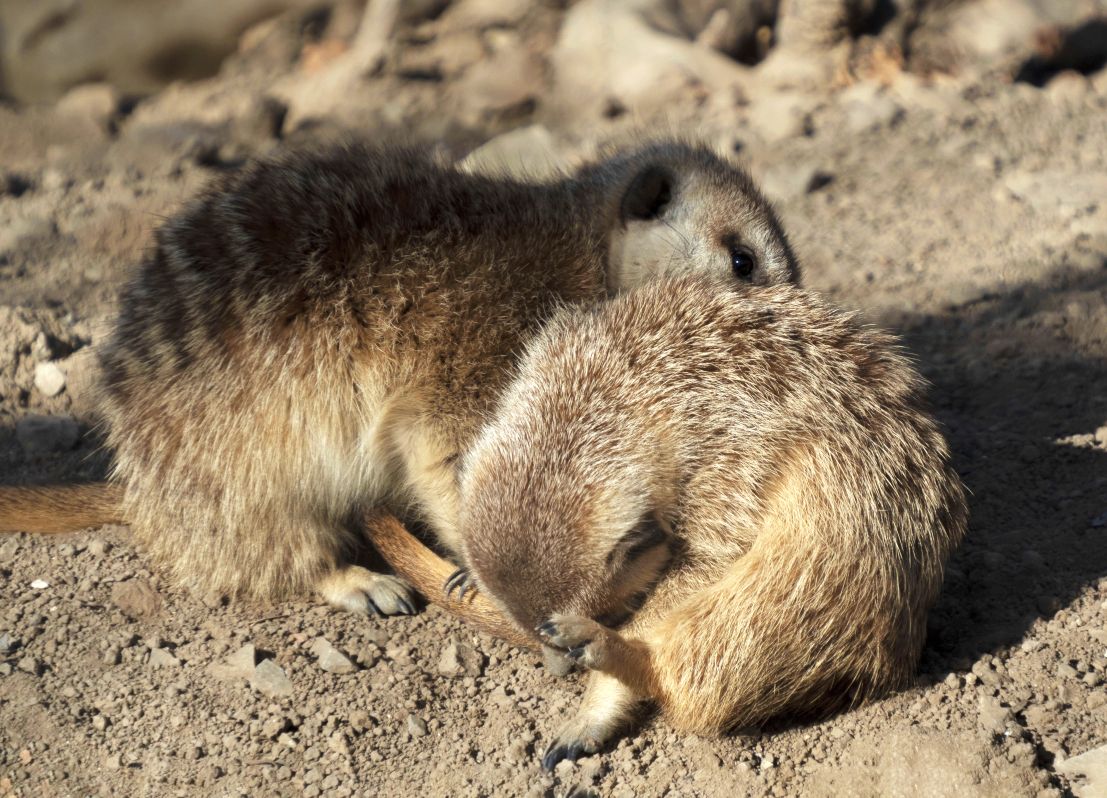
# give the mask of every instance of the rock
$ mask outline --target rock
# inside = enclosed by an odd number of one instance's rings
[[[529,0],[463,0],[453,3],[443,17],[443,23],[452,28],[473,28],[477,29],[515,27],[525,16],[533,4]]]
[[[437,665],[437,669],[440,674],[456,677],[461,676],[477,677],[483,673],[483,656],[473,647],[469,644],[456,638],[452,638],[444,650]]]
[[[1055,770],[1068,777],[1070,789],[1076,798],[1099,798],[1107,794],[1107,746],[1102,746],[1055,764]]]
[[[270,659],[266,659],[257,665],[250,679],[251,687],[266,696],[272,698],[286,697],[292,695],[293,685],[286,675],[283,669]]]
[[[53,397],[59,394],[66,386],[66,376],[58,366],[51,362],[44,362],[36,365],[34,375],[34,385],[38,391],[47,397]]]
[[[465,100],[465,112],[476,122],[529,113],[536,104],[538,95],[545,84],[541,60],[523,48],[507,50],[479,62],[469,69],[458,82],[457,91]]]
[[[1009,726],[1015,722],[1013,715],[1010,710],[1002,706],[994,697],[981,697],[979,705],[979,720],[982,728],[994,734],[1002,734]]]
[[[108,542],[97,538],[89,542],[86,548],[90,555],[97,557],[101,557],[107,554],[111,549],[111,544]]]
[[[133,619],[148,619],[156,616],[160,613],[162,606],[162,599],[146,579],[132,579],[127,581],[118,583],[112,586],[111,597],[112,601],[124,614]]]
[[[1023,710],[1023,715],[1027,723],[1031,728],[1039,731],[1052,728],[1054,724],[1054,712],[1041,705],[1032,705]]]
[[[859,83],[839,94],[839,101],[844,111],[848,128],[854,132],[858,132],[887,125],[897,119],[902,113],[902,107],[876,85],[869,83]]]
[[[427,724],[420,718],[413,714],[408,714],[405,723],[407,731],[413,738],[420,738],[427,735]]]
[[[469,154],[460,164],[463,169],[472,173],[497,177],[506,176],[529,182],[539,182],[553,179],[568,172],[569,164],[559,151],[549,130],[541,125],[530,125],[507,132],[490,140]]]
[[[687,35],[687,25],[668,3],[630,3],[623,0],[583,0],[572,5],[566,13],[550,59],[553,74],[555,103],[569,115],[584,119],[612,114],[613,109],[629,110],[644,116],[657,112],[665,112],[670,104],[696,102],[717,93],[726,103],[743,94],[743,84],[750,82],[747,71],[732,59],[704,45],[694,43]]]
[[[751,106],[747,115],[747,122],[752,131],[766,142],[770,143],[803,135],[807,130],[812,104],[806,96],[793,92],[781,92],[765,96]]]
[[[105,767],[109,770],[117,770],[122,767],[122,762],[119,754],[111,754],[105,758],[104,763]]]
[[[12,561],[19,552],[19,542],[17,538],[11,537],[0,546],[0,563],[8,563]]]
[[[280,137],[283,125],[287,115],[288,109],[286,104],[274,97],[265,96],[255,100],[233,121],[233,137],[239,141],[252,142],[264,142]]]
[[[1076,679],[1079,673],[1069,663],[1061,663],[1057,666],[1056,673],[1058,678],[1065,679]]]
[[[35,657],[26,656],[17,661],[17,667],[21,670],[34,676],[38,676],[41,672],[42,668],[41,664]]]
[[[149,661],[149,665],[156,668],[167,667],[176,667],[180,665],[180,661],[170,652],[162,648],[153,648],[150,653]]]
[[[261,732],[263,736],[269,739],[274,739],[283,733],[290,730],[292,726],[288,718],[279,715],[271,717],[262,724],[261,728]]]
[[[226,681],[243,680],[248,680],[254,675],[256,664],[256,652],[254,644],[245,644],[222,662],[209,665],[208,670],[215,678]]]
[[[34,590],[43,590],[49,587],[49,583],[46,581],[41,579],[37,579],[30,582],[30,587]]]
[[[59,99],[55,107],[58,113],[86,117],[102,128],[106,130],[119,111],[121,100],[119,93],[114,87],[106,83],[87,83],[75,87]]]
[[[14,638],[8,633],[0,634],[0,655],[7,655],[18,648],[19,644],[18,640]]]
[[[79,429],[76,421],[71,416],[49,416],[31,415],[16,421],[16,437],[25,454],[29,457],[35,457],[62,451],[67,451],[75,448],[79,440]]]
[[[328,747],[333,751],[343,757],[348,759],[351,755],[351,751],[348,738],[344,732],[340,731],[336,731],[328,738]]]
[[[346,655],[339,651],[328,641],[321,636],[315,640],[310,649],[315,656],[321,669],[329,673],[338,674],[348,674],[356,671],[357,667]]]

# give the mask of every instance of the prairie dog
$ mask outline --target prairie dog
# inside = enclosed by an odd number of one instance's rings
[[[558,182],[538,186],[466,174],[414,149],[375,149],[355,143],[254,164],[205,192],[158,231],[154,250],[123,295],[116,330],[102,353],[102,405],[119,488],[102,485],[96,511],[74,519],[73,506],[90,500],[89,489],[9,489],[0,493],[0,529],[58,529],[54,508],[70,528],[116,519],[129,522],[138,541],[176,582],[193,589],[269,600],[313,589],[336,606],[356,611],[411,612],[408,588],[402,581],[349,564],[355,540],[346,523],[361,508],[385,505],[426,523],[448,548],[457,549],[455,458],[467,447],[507,378],[524,341],[562,303],[590,302],[649,280],[659,271],[694,268],[738,282],[767,283],[797,280],[796,263],[773,213],[745,174],[702,148],[664,142],[603,159]]]
[[[863,701],[906,684],[921,653],[928,609],[937,596],[948,556],[966,532],[967,509],[942,433],[923,409],[923,382],[888,335],[860,325],[812,295],[790,286],[751,286],[695,275],[654,281],[592,309],[565,309],[532,341],[492,420],[463,456],[460,474],[462,556],[474,588],[521,631],[566,654],[593,672],[580,711],[560,732],[545,754],[544,766],[596,751],[625,726],[644,699],[656,702],[674,727],[706,735],[785,714],[807,714]]]

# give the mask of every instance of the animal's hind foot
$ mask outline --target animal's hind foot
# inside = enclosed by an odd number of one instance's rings
[[[360,614],[374,614],[379,616],[416,614],[413,589],[407,582],[395,576],[377,573],[359,566],[346,566],[337,569],[322,579],[317,590],[328,603],[340,609]]]

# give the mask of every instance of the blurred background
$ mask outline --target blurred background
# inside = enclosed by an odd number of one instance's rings
[[[172,608],[156,621],[128,622],[113,609],[109,586],[122,578],[157,580],[119,531],[85,550],[87,534],[57,545],[13,537],[0,550],[0,627],[26,646],[0,659],[0,797],[41,783],[49,794],[349,794],[564,795],[575,785],[614,795],[1082,795],[1071,758],[1107,743],[1107,225],[1107,1],[1075,0],[370,0],[0,0],[0,482],[100,479],[108,466],[94,422],[95,349],[115,315],[118,289],[151,242],[152,231],[201,186],[268,152],[341,134],[428,139],[464,167],[545,179],[594,155],[605,143],[668,134],[697,139],[747,166],[776,205],[803,264],[805,285],[899,333],[933,387],[931,398],[973,497],[970,537],[953,561],[931,627],[917,688],[827,721],[709,740],[679,739],[663,724],[649,724],[608,755],[539,775],[532,754],[574,704],[579,682],[552,684],[522,653],[473,635],[440,612],[384,622],[320,614],[301,604],[263,624],[242,607],[210,607],[185,594],[161,592]],[[246,642],[276,653],[297,684],[296,698],[279,705],[205,676],[207,665]],[[344,681],[319,672],[306,646],[323,633],[357,654],[361,669]],[[190,665],[182,670],[148,668],[143,639],[154,627]],[[66,603],[24,587],[43,577],[74,598]]]

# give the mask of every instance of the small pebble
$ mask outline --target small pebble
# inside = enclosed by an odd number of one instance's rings
[[[319,637],[313,644],[310,650],[314,654],[321,669],[329,673],[338,674],[348,674],[356,671],[357,667],[349,658],[339,651],[325,638]]]
[[[422,719],[413,714],[408,714],[406,721],[406,727],[409,734],[414,738],[420,738],[426,736],[427,732],[427,725]]]
[[[176,667],[180,665],[180,661],[170,652],[162,648],[155,648],[150,652],[149,665],[153,667]]]
[[[37,390],[46,397],[55,397],[66,387],[66,377],[63,371],[55,364],[51,362],[43,362],[36,365],[34,375],[34,384]]]
[[[108,553],[111,549],[111,544],[105,540],[99,539],[95,539],[88,543],[87,550],[92,556],[101,557]]]
[[[290,696],[293,691],[293,686],[283,669],[270,659],[266,659],[257,665],[250,680],[250,684],[254,689],[270,698],[276,698]]]
[[[17,664],[17,668],[34,676],[38,676],[41,672],[41,663],[34,657],[27,656],[20,659]]]

